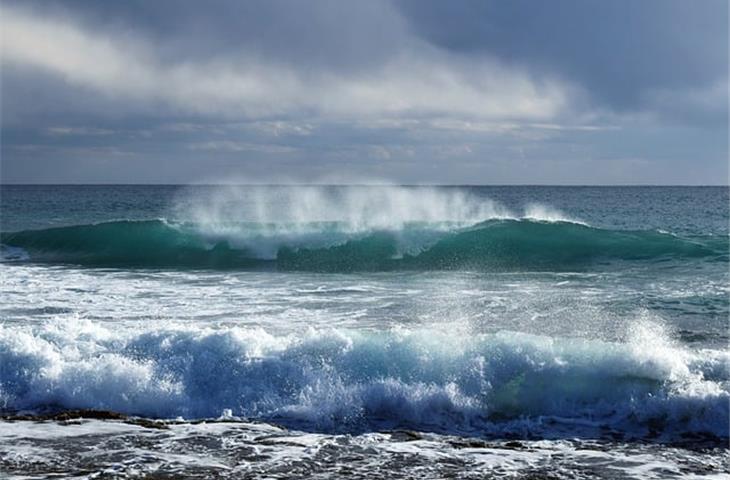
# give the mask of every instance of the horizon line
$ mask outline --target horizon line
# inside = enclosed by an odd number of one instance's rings
[[[224,186],[279,187],[296,187],[309,186],[332,187],[634,187],[638,188],[649,187],[730,187],[730,183],[724,184],[604,184],[562,184],[516,183],[493,184],[423,183],[113,183],[109,182],[87,183],[39,183],[14,182],[10,183],[0,183],[0,187],[25,186],[194,186],[217,187]]]

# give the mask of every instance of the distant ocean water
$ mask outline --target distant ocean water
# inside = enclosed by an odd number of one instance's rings
[[[149,474],[227,477],[340,475],[415,478],[511,476],[518,478],[663,478],[728,474],[730,359],[728,351],[730,194],[727,187],[543,187],[69,186],[1,186],[0,191],[0,242],[2,247],[0,318],[0,414],[0,472],[19,477],[51,472],[80,476],[99,470],[110,476],[137,477]],[[135,421],[84,419],[65,424],[17,420],[22,415],[52,415],[69,410],[110,410]],[[149,429],[138,418],[162,422]]]

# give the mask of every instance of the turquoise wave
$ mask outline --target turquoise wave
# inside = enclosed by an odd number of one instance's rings
[[[202,235],[169,224],[161,220],[143,221],[119,221],[96,224],[23,231],[1,235],[0,240],[4,246],[23,248],[32,261],[47,263],[69,263],[93,266],[182,267],[211,268],[237,268],[254,266],[258,261],[244,250],[231,249],[226,241],[210,242]]]
[[[401,270],[560,270],[590,267],[595,264],[620,261],[660,261],[675,258],[707,258],[728,261],[728,239],[718,237],[702,237],[684,238],[655,230],[631,231],[602,229],[575,223],[508,219],[486,221],[467,228],[453,229],[431,228],[427,225],[408,226],[396,231],[354,232],[338,231],[334,225],[321,226],[322,234],[313,245],[311,232],[317,225],[307,227],[308,243],[288,229],[286,234],[271,228],[245,232],[212,235],[199,226],[188,224],[171,224],[162,220],[121,221],[0,234],[0,240],[6,248],[22,249],[30,262],[65,263],[93,266],[168,268],[252,269],[271,268],[290,270],[335,272]],[[262,243],[276,254],[270,258],[260,255]],[[408,248],[404,248],[404,238],[409,238]]]

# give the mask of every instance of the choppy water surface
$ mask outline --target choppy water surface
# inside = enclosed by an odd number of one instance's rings
[[[0,303],[0,434],[0,473],[21,478],[60,476],[142,477],[150,475],[238,477],[384,476],[389,478],[514,476],[528,478],[663,478],[727,474],[730,373],[728,347],[728,188],[370,187],[3,187],[2,192],[2,299]],[[118,418],[103,420],[78,410],[118,412]]]

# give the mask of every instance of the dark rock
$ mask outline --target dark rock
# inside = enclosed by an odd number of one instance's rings
[[[524,444],[522,442],[516,441],[509,441],[504,444],[504,447],[514,449],[522,449],[526,448]]]
[[[401,441],[405,442],[419,440],[423,439],[423,436],[419,433],[414,431],[408,430],[397,430],[390,433],[391,440],[397,441]]]

